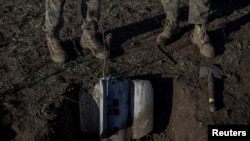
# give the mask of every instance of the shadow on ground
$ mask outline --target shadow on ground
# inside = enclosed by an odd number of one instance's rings
[[[220,26],[220,28],[218,28],[210,32],[210,37],[213,44],[216,50],[216,55],[222,55],[225,51],[225,46],[224,48],[225,43],[226,43],[232,40],[229,36],[232,32],[238,31],[241,27],[243,25],[249,22],[250,16],[249,12],[248,14],[245,15],[233,21],[232,21]]]
[[[81,140],[90,141],[99,141],[98,133],[92,134],[87,134],[81,133],[80,126],[80,122],[79,103],[79,98],[78,96],[81,86],[76,84],[71,84],[71,86],[68,86],[73,90],[64,94],[64,99],[61,106],[59,108],[55,108],[52,104],[52,109],[53,107],[55,112],[56,110],[57,117],[52,121],[51,121],[50,125],[52,125],[55,130],[49,134],[52,140],[53,141],[59,141],[57,140],[64,141],[83,141]]]
[[[9,114],[8,112],[10,111],[6,110],[5,111],[5,106],[2,105],[2,102],[0,102],[0,132],[1,132],[0,136],[0,140],[3,141],[9,141],[15,138],[16,134],[16,133],[12,128],[11,130],[11,125],[1,120],[8,114]]]

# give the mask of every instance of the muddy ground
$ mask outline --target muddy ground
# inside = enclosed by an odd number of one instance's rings
[[[188,0],[182,0],[180,11],[180,25],[182,29],[180,34],[171,44],[157,49],[156,42],[156,37],[163,29],[161,22],[164,18],[164,12],[159,0],[104,0],[102,4],[102,12],[99,25],[101,34],[112,34],[110,47],[111,57],[109,64],[108,76],[137,78],[150,80],[154,89],[154,129],[150,134],[138,140],[145,141],[207,141],[207,125],[212,124],[220,125],[241,124],[250,124],[250,55],[250,5],[249,0],[212,0],[212,7],[208,30],[211,41],[216,49],[216,57],[211,59],[201,56],[197,47],[191,43],[190,36],[194,27],[187,22],[188,14]],[[89,50],[81,49],[79,45],[81,18],[79,0],[67,0],[64,9],[64,24],[61,34],[62,43],[70,53],[71,58],[70,62],[59,64],[53,63],[50,59],[44,33],[45,0],[0,0],[0,103],[0,141],[57,141],[98,140],[98,134],[88,134],[80,132],[79,106],[78,95],[80,88],[91,93],[95,84],[103,75],[103,62],[93,57]],[[209,64],[216,64],[224,71],[223,79],[216,79],[215,88],[217,111],[213,113],[208,112],[207,87],[207,82],[205,78],[199,78],[199,67]]]

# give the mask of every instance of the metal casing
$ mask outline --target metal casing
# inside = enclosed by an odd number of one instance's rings
[[[120,79],[112,78],[101,78],[100,81],[100,136],[102,140],[110,139],[113,141],[120,141],[125,140],[129,136],[134,139],[140,138],[152,131],[153,127],[153,89],[150,82],[146,80],[132,80],[125,78]]]

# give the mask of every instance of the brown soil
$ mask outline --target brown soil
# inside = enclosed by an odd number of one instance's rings
[[[212,8],[209,26],[209,35],[217,53],[216,58],[208,59],[201,56],[197,47],[191,43],[190,36],[194,27],[187,22],[188,10],[187,0],[182,0],[180,19],[181,31],[180,35],[168,46],[157,48],[155,40],[157,36],[163,29],[161,22],[164,18],[163,9],[159,0],[104,0],[102,4],[102,12],[99,25],[106,34],[113,33],[110,47],[111,55],[108,75],[114,77],[130,77],[150,80],[153,86],[155,98],[154,119],[154,130],[148,135],[139,140],[144,141],[199,141],[207,141],[207,124],[250,124],[250,73],[250,20],[250,5],[249,0],[212,0]],[[103,75],[103,62],[93,57],[89,50],[81,49],[79,45],[81,18],[79,0],[67,0],[65,5],[64,24],[61,34],[62,42],[71,55],[71,61],[61,64],[55,64],[50,59],[43,32],[44,24],[45,0],[0,0],[0,105],[0,141],[55,141],[98,140],[98,134],[80,133],[79,101],[78,94],[81,88],[89,92],[93,91],[93,86]],[[223,79],[216,79],[215,88],[217,111],[213,113],[208,112],[207,93],[207,83],[206,79],[199,78],[199,68],[207,64],[216,64],[223,69],[224,75]]]

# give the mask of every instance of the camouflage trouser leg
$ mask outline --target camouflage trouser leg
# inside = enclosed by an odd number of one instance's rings
[[[63,12],[63,7],[65,0],[46,0],[46,4],[45,11],[46,9],[45,16],[45,30],[47,35],[50,36],[56,36],[58,39],[59,35],[59,29],[62,24],[63,20],[62,16]]]
[[[210,0],[189,0],[189,20],[188,18],[189,23],[194,24],[205,24],[207,22],[210,8]]]
[[[45,30],[47,35],[50,36],[54,36],[59,37],[59,29],[63,22],[63,8],[65,1],[66,0],[46,0],[46,6],[45,11],[46,9],[45,20]],[[98,22],[100,15],[100,0],[82,0],[82,7],[81,5],[82,10],[83,22],[83,26],[86,21],[91,21]]]
[[[179,10],[180,0],[161,0],[161,2],[163,6],[165,12],[166,18],[167,20],[174,21],[178,21],[178,16]]]
[[[190,23],[195,24],[203,24],[207,22],[208,17],[208,13],[210,9],[210,0],[189,0],[189,19],[188,19]],[[180,1],[181,0],[161,0],[162,5],[163,5],[166,16],[166,19],[172,21],[178,21],[178,12]]]
[[[91,21],[98,22],[100,15],[100,0],[82,0],[82,11],[83,19],[84,23],[86,21]]]
[[[92,23],[96,24],[94,25],[97,29],[97,27],[96,27],[100,17],[100,0],[82,0],[82,7],[81,5],[83,20],[82,27],[81,27],[83,30],[90,27],[87,26],[92,26],[88,23]],[[95,32],[94,30],[93,32]]]

